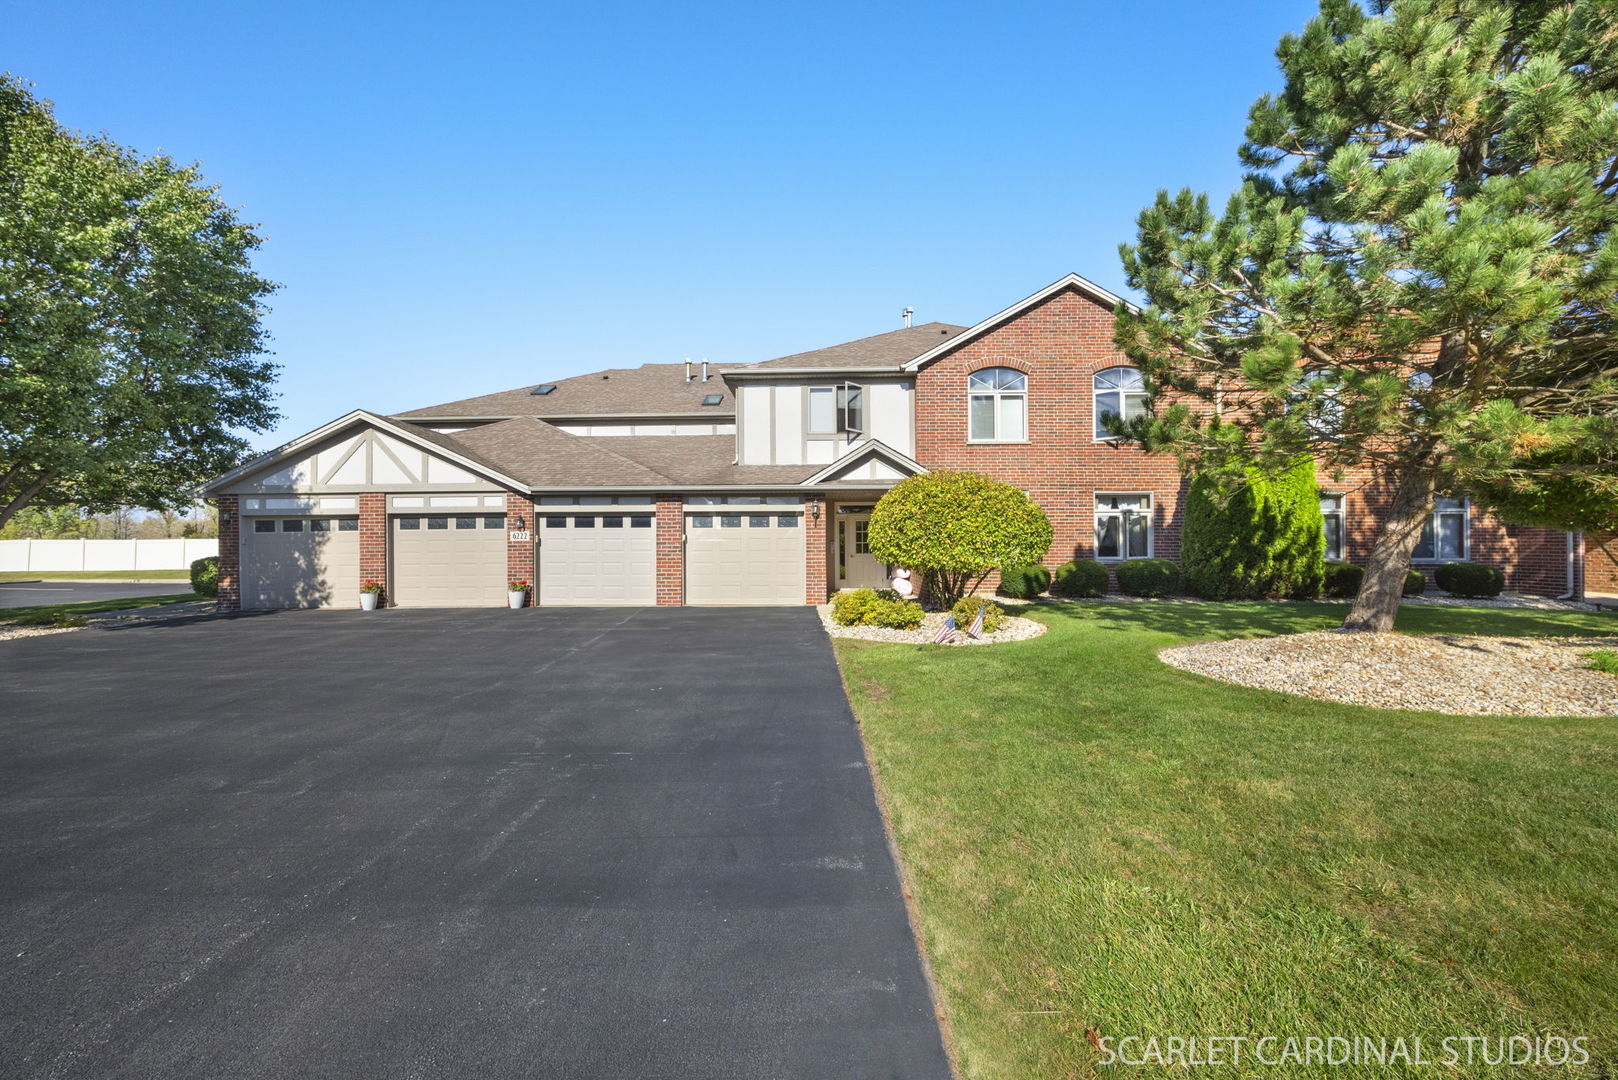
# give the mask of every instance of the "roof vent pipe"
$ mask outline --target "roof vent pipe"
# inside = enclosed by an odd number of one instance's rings
[[[904,327],[909,328],[912,324],[913,308],[908,306],[901,312]]]
[[[702,366],[702,381],[709,381],[709,362],[707,358],[703,358],[701,362]]]
[[[684,371],[685,369],[684,381],[688,383],[688,382],[692,381],[692,364],[691,360],[688,356],[684,361]]]

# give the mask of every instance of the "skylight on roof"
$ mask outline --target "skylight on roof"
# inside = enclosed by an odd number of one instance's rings
[[[546,384],[534,387],[530,393],[534,396],[542,396],[550,394],[558,388],[555,384]]]
[[[723,394],[709,394],[704,396],[701,402],[702,406],[716,406],[722,403],[724,399]]]

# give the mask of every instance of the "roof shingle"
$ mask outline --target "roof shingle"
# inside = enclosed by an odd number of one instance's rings
[[[921,355],[968,328],[940,322],[928,322],[832,346],[768,360],[741,370],[820,368],[826,369],[897,366]]]
[[[394,415],[398,418],[412,420],[455,417],[562,416],[696,414],[730,416],[734,414],[733,398],[718,373],[729,368],[709,367],[714,374],[707,383],[700,378],[700,365],[693,365],[693,380],[686,382],[684,363],[653,363],[634,368],[617,368],[411,410]],[[557,389],[541,396],[531,393],[539,385],[554,385]],[[702,406],[704,396],[722,395],[718,405]]]

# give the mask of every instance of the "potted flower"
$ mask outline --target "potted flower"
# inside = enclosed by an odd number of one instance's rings
[[[531,585],[527,581],[516,580],[508,582],[508,605],[510,609],[524,608]]]
[[[367,611],[376,610],[383,587],[381,583],[371,579],[367,579],[362,582],[360,593],[361,609]]]

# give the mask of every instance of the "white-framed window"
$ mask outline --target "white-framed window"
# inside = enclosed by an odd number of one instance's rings
[[[1153,550],[1153,531],[1151,495],[1143,493],[1098,493],[1095,498],[1095,522],[1096,558],[1100,560],[1122,560],[1151,557]]]
[[[865,426],[864,415],[863,390],[860,384],[844,382],[829,386],[810,386],[807,391],[807,434],[814,435],[858,434],[863,432]]]
[[[808,433],[813,434],[834,434],[836,430],[836,387],[832,386],[808,387]]]
[[[1433,515],[1424,525],[1421,537],[1412,555],[1414,561],[1461,561],[1467,558],[1469,535],[1469,505],[1466,500],[1440,496],[1436,499]]]
[[[1327,560],[1342,561],[1344,554],[1345,518],[1344,514],[1345,500],[1342,494],[1321,493],[1319,503],[1323,521],[1324,556]]]
[[[968,376],[969,405],[969,440],[975,442],[1021,442],[1027,440],[1027,375],[1012,368],[994,367],[975,371]]]
[[[1099,442],[1117,438],[1107,432],[1106,417],[1121,416],[1127,421],[1147,413],[1149,405],[1149,396],[1140,371],[1132,367],[1120,366],[1098,371],[1093,377],[1094,407],[1094,439]]]

